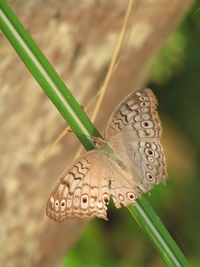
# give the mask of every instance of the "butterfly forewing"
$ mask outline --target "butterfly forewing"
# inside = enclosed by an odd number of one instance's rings
[[[104,178],[104,172],[102,166],[104,161],[101,153],[97,150],[93,150],[88,152],[83,155],[69,168],[65,170],[54,186],[50,195],[47,205],[47,215],[51,218],[57,221],[62,221],[68,218],[78,217],[79,218],[90,218],[95,216],[106,219],[106,200],[110,198],[109,191],[110,191],[108,187],[109,183]]]
[[[108,140],[115,136],[119,134],[131,132],[132,139],[143,138],[145,137],[150,138],[159,138],[161,134],[161,125],[158,114],[156,108],[157,104],[157,100],[153,92],[149,89],[140,89],[135,92],[128,95],[125,99],[121,101],[110,117],[105,132],[105,139]]]

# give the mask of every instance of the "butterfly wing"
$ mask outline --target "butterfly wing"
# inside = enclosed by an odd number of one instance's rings
[[[158,115],[157,108],[158,103],[156,98],[151,89],[140,89],[129,95],[119,103],[119,104],[110,117],[105,132],[105,139],[108,140],[115,136],[119,134],[126,133],[126,134],[130,133],[132,138],[136,140],[145,137],[160,138],[162,129],[160,120]]]
[[[162,147],[160,143],[160,139],[162,128],[156,108],[157,108],[157,100],[153,93],[150,89],[141,89],[129,95],[120,103],[111,116],[108,123],[105,133],[105,137],[108,141],[109,144],[113,149],[123,160],[127,166],[129,166],[132,171],[132,180],[145,192],[150,190],[155,183],[163,182],[166,178],[167,174],[165,164],[165,158]]]
[[[127,172],[127,170],[123,170],[117,163],[112,161],[108,159],[106,162],[107,172],[110,184],[110,196],[111,196],[116,207],[120,208],[122,203],[123,206],[127,206],[133,204],[134,204],[135,199],[139,197],[141,195],[141,191],[138,187],[136,183],[133,182],[131,173]]]
[[[60,177],[54,186],[48,200],[47,205],[46,212],[48,216],[56,221],[62,221],[68,218],[90,218],[96,216],[107,220],[106,213],[106,203],[109,201],[110,193],[108,180],[104,179],[103,163],[101,153],[97,150],[92,150],[82,155],[77,161],[73,163],[71,167],[66,169]]]
[[[121,203],[126,206],[134,203],[134,199],[139,196],[139,192],[128,176],[113,162],[108,158],[105,155],[102,150],[92,150],[82,155],[78,160],[73,163],[71,167],[66,169],[57,181],[51,192],[47,203],[46,212],[49,217],[60,222],[68,218],[86,218],[99,217],[107,220],[107,214],[106,212],[110,197],[112,197],[116,205],[119,209]]]
[[[157,101],[154,95],[150,89],[143,89],[135,92],[124,99],[118,106],[111,116],[107,126],[105,136],[110,146],[128,168],[131,172],[120,167],[120,164],[110,158],[103,149],[89,151],[83,155],[68,168],[63,173],[54,186],[47,203],[46,211],[48,216],[53,219],[60,222],[68,218],[86,218],[99,217],[107,220],[107,205],[111,196],[117,208],[122,205],[127,206],[134,203],[134,199],[141,195],[141,190],[146,191],[150,190],[155,183],[159,183],[165,180],[167,173],[165,167],[165,157],[160,143],[161,125],[156,109]]]

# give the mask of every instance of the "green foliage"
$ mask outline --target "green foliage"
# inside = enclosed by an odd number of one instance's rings
[[[182,33],[181,29],[177,29],[177,31],[173,32],[162,49],[159,55],[156,59],[152,67],[151,80],[157,84],[164,84],[168,81],[176,74],[180,73],[182,70],[184,65],[185,59],[185,51],[187,43],[187,39],[183,31]]]
[[[103,225],[99,224],[98,225],[95,221],[91,221],[89,225],[89,227],[87,227],[86,231],[84,231],[80,240],[76,246],[75,247],[75,253],[70,253],[66,259],[65,262],[66,266],[74,266],[78,267],[87,266],[89,267],[112,266],[113,262],[112,255],[109,255],[109,249],[107,249],[108,245],[106,238],[106,236],[100,234],[103,230]],[[90,253],[88,252],[92,251],[92,257]],[[104,246],[101,245],[104,244]]]

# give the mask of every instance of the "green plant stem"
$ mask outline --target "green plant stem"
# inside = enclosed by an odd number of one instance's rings
[[[167,266],[190,266],[187,260],[165,227],[153,209],[144,197],[136,201],[135,205],[129,206],[129,210],[134,217],[147,234],[154,246],[158,251]]]
[[[89,136],[101,136],[90,121],[85,113],[74,98],[59,76],[45,57],[38,47],[24,28],[8,5],[4,0],[0,0],[0,27],[27,67],[51,100],[71,127],[87,150],[94,148],[92,140]],[[144,198],[137,200],[135,205],[128,208],[140,225],[149,237],[155,247],[167,265],[168,266],[189,266],[187,260],[158,217],[152,208]]]

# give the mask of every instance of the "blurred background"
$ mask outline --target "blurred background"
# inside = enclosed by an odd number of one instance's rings
[[[69,220],[61,224],[55,223],[45,217],[45,205],[52,186],[59,175],[73,159],[79,146],[79,142],[73,134],[69,134],[43,159],[44,153],[66,126],[65,122],[27,70],[6,38],[0,32],[0,65],[1,73],[0,82],[1,86],[0,99],[0,130],[1,134],[0,145],[1,156],[0,169],[0,248],[0,266],[39,266],[86,267],[117,266],[122,267],[165,266],[145,234],[125,207],[118,210],[111,206],[108,212],[109,222],[97,219],[86,222],[78,220]],[[192,266],[200,266],[200,233],[199,229],[200,213],[200,178],[200,74],[200,0],[138,0],[131,13],[117,68],[111,78],[95,124],[102,134],[110,114],[119,101],[129,93],[139,88],[148,87],[152,89],[157,97],[159,104],[158,108],[163,127],[162,143],[166,152],[169,176],[166,185],[158,185],[146,197],[189,260]],[[33,38],[64,80],[74,95],[85,109],[89,101],[95,96],[104,81],[116,42],[122,27],[128,1],[112,0],[63,1],[41,0],[34,1],[10,0],[9,3]],[[88,112],[90,118],[92,115],[94,105]]]

